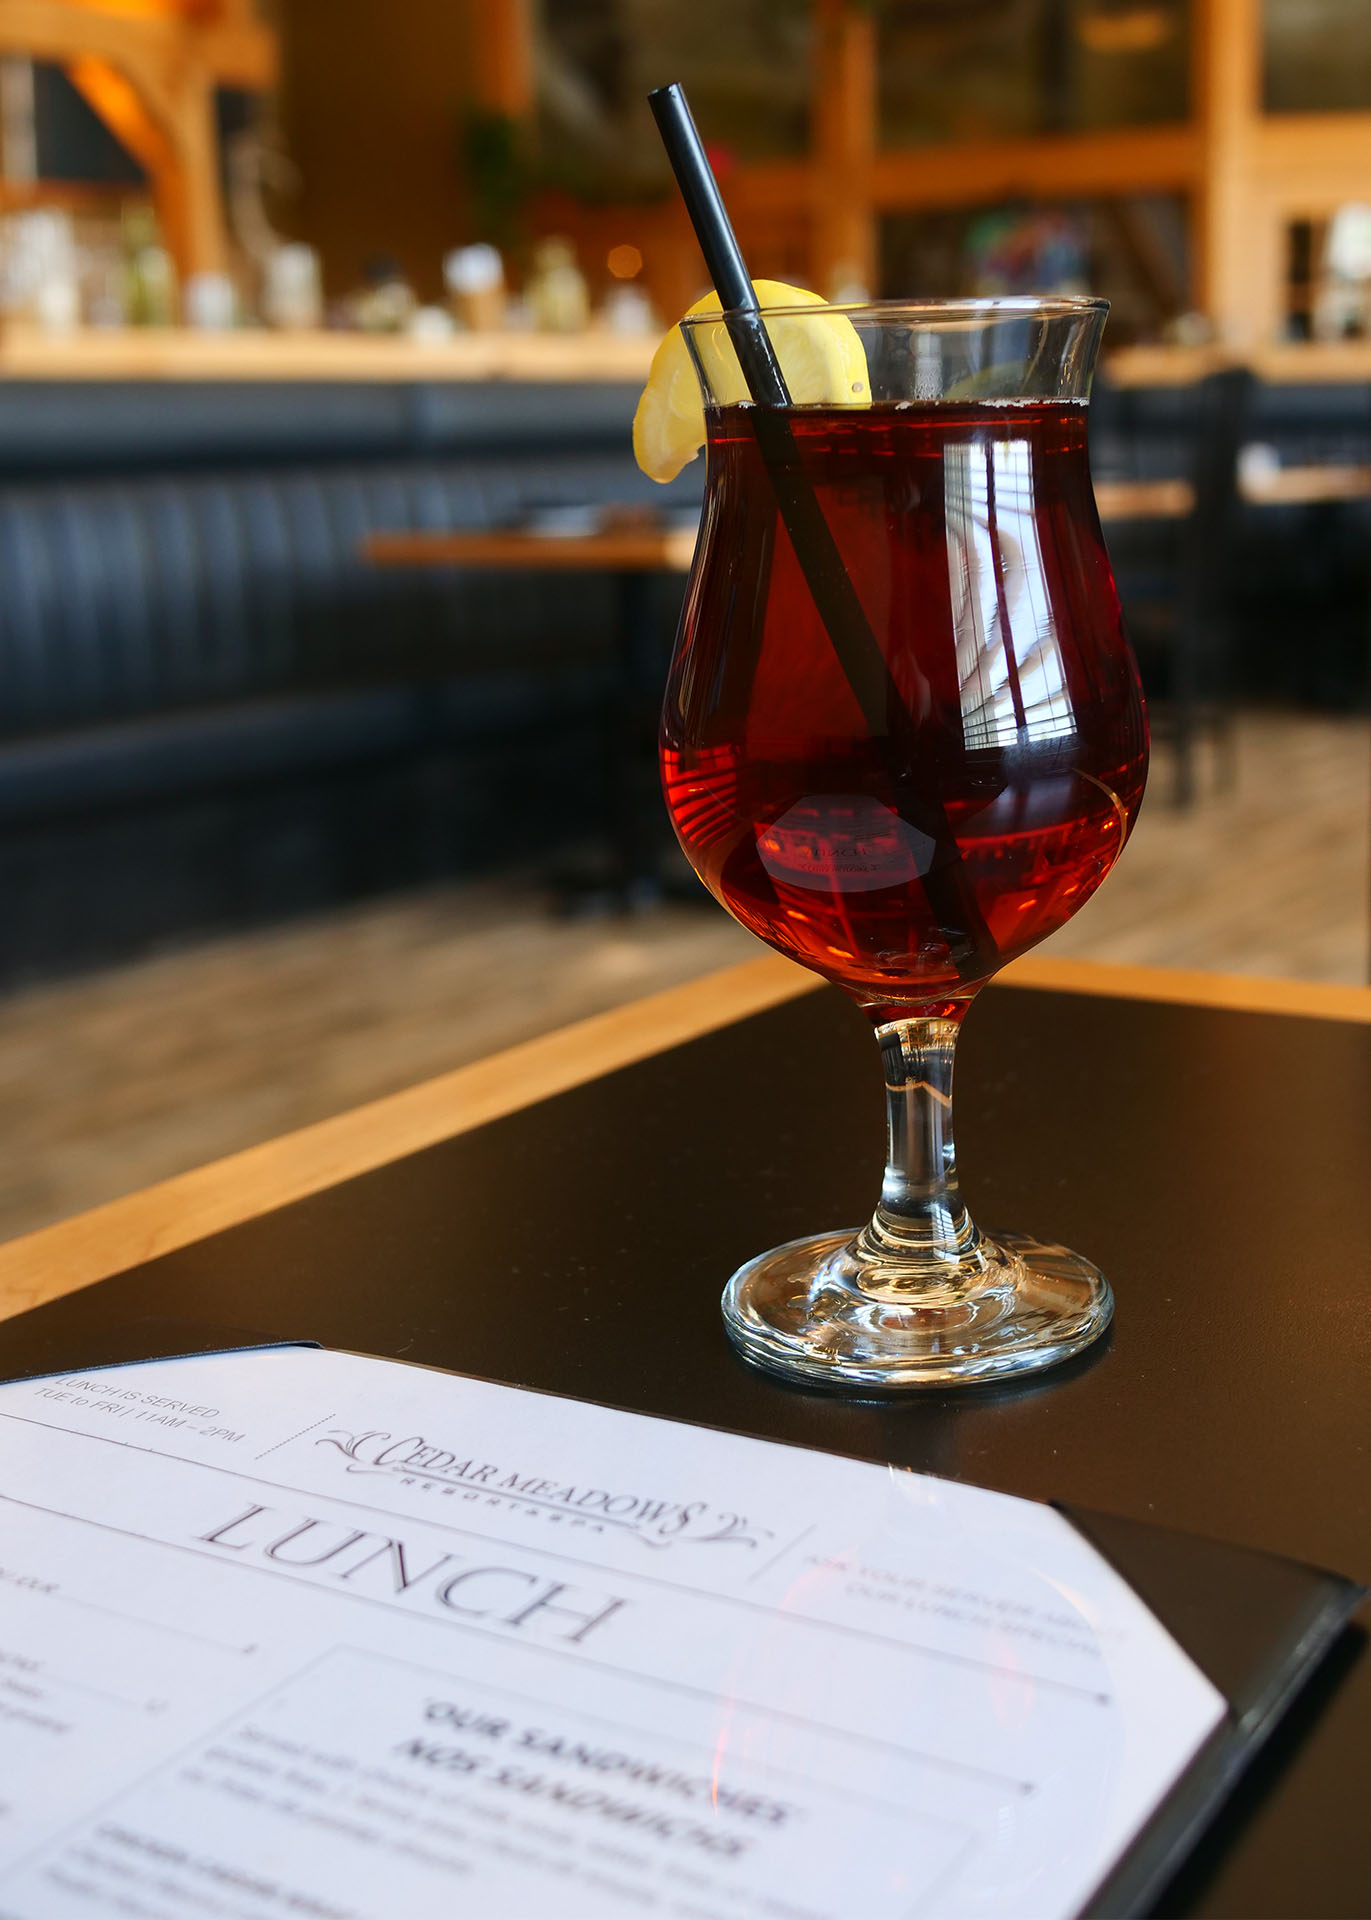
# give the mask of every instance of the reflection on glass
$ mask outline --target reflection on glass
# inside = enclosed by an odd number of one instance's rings
[[[1023,438],[991,442],[950,444],[945,453],[945,514],[951,605],[964,740],[968,750],[1071,737],[1076,729],[1036,520],[1030,444]]]
[[[707,404],[709,456],[705,518],[662,718],[665,795],[685,853],[721,902],[760,938],[848,991],[875,1026],[887,1091],[888,1153],[879,1206],[865,1228],[824,1231],[761,1254],[733,1275],[723,1301],[728,1331],[753,1363],[795,1379],[888,1389],[1008,1375],[1061,1360],[1097,1336],[1111,1313],[1109,1289],[1091,1264],[1057,1245],[979,1232],[960,1198],[951,1128],[952,1061],[957,1031],[975,992],[1002,965],[1065,923],[1113,866],[1140,801],[1147,751],[1140,693],[1090,492],[1084,400],[1103,313],[1096,302],[1075,301],[860,307],[850,322],[866,363],[869,407],[831,400],[771,411],[716,391],[709,319],[686,322]]]

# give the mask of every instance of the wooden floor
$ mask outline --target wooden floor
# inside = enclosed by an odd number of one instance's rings
[[[1234,787],[1219,791],[1207,766],[1198,805],[1186,813],[1168,806],[1169,765],[1160,752],[1154,758],[1154,784],[1134,834],[1110,880],[1085,910],[1042,947],[1043,952],[1124,963],[1176,966],[1349,984],[1367,984],[1371,939],[1371,726],[1364,717],[1336,718],[1251,714],[1239,723]]]
[[[165,956],[85,980],[23,992],[0,1003],[0,1238],[5,1238],[593,1013],[756,953],[755,942],[710,905],[667,907],[620,920],[557,921],[532,883],[506,881],[407,898]],[[1371,812],[1371,733],[1365,720],[1250,715],[1240,724],[1237,785],[1178,815],[1165,805],[1166,765],[1132,842],[1105,890],[1042,951],[1115,961],[1356,983],[1367,980]]]

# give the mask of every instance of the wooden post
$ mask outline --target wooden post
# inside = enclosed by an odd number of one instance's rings
[[[531,117],[536,99],[532,0],[470,0],[469,11],[473,59],[473,96],[475,103],[488,112],[504,114],[519,121]]]
[[[230,252],[218,181],[218,147],[213,83],[194,69],[180,74],[174,87],[160,93],[155,107],[150,107],[141,91],[114,64],[89,54],[65,63],[68,77],[90,106],[148,173],[162,237],[183,279],[197,272],[223,272],[228,266]]]
[[[875,157],[877,111],[875,21],[872,12],[847,0],[814,0],[813,181],[812,271],[816,290],[829,297],[854,284],[876,293],[877,234],[870,175]]]
[[[1192,209],[1195,304],[1212,319],[1220,344],[1236,347],[1265,343],[1272,331],[1279,300],[1279,251],[1255,185],[1261,110],[1262,48],[1262,0],[1194,0],[1192,15],[1192,111],[1200,136],[1200,169]]]
[[[220,193],[215,101],[215,82],[265,88],[276,78],[275,39],[239,0],[206,21],[168,7],[123,12],[70,4],[65,0],[0,0],[0,49],[63,62],[85,98],[149,171],[166,241],[182,274],[224,270],[230,254]]]
[[[184,179],[184,235],[182,252],[178,262],[182,275],[227,270],[230,251],[219,177],[219,149],[215,87],[210,77],[200,71],[184,75],[175,136]]]
[[[147,173],[162,238],[183,273],[188,255],[185,180],[183,164],[171,132],[149,109],[140,91],[115,65],[94,55],[83,55],[64,63],[68,79],[100,119]]]

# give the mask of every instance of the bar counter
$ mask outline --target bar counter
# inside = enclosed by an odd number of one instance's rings
[[[29,324],[10,322],[0,328],[0,382],[280,382],[441,383],[487,382],[620,382],[639,385],[645,380],[659,336],[620,336],[596,329],[565,335],[533,332],[459,333],[438,341],[337,331],[286,332],[251,329],[214,333],[182,328],[79,329],[68,333],[47,333]],[[1277,344],[1233,351],[1218,345],[1195,346],[1137,345],[1106,352],[1104,367],[1109,381],[1121,388],[1184,388],[1229,365],[1248,365],[1268,386],[1361,386],[1371,382],[1371,340]]]
[[[658,337],[628,337],[595,330],[575,334],[529,333],[458,333],[445,340],[426,341],[404,336],[332,331],[287,332],[251,329],[206,333],[185,328],[78,329],[69,333],[45,332],[28,325],[9,323],[0,330],[0,381],[295,382],[299,381],[409,383],[512,381],[545,382],[644,382]]]

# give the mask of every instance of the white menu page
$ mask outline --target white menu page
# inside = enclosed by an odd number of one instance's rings
[[[1099,1555],[1051,1508],[937,1479],[340,1352],[279,1349],[154,1363],[0,1387],[0,1918],[8,1920],[424,1920],[660,1916],[662,1920],[904,1920],[908,1916],[1068,1916],[1078,1911],[1225,1711],[1222,1699]]]

